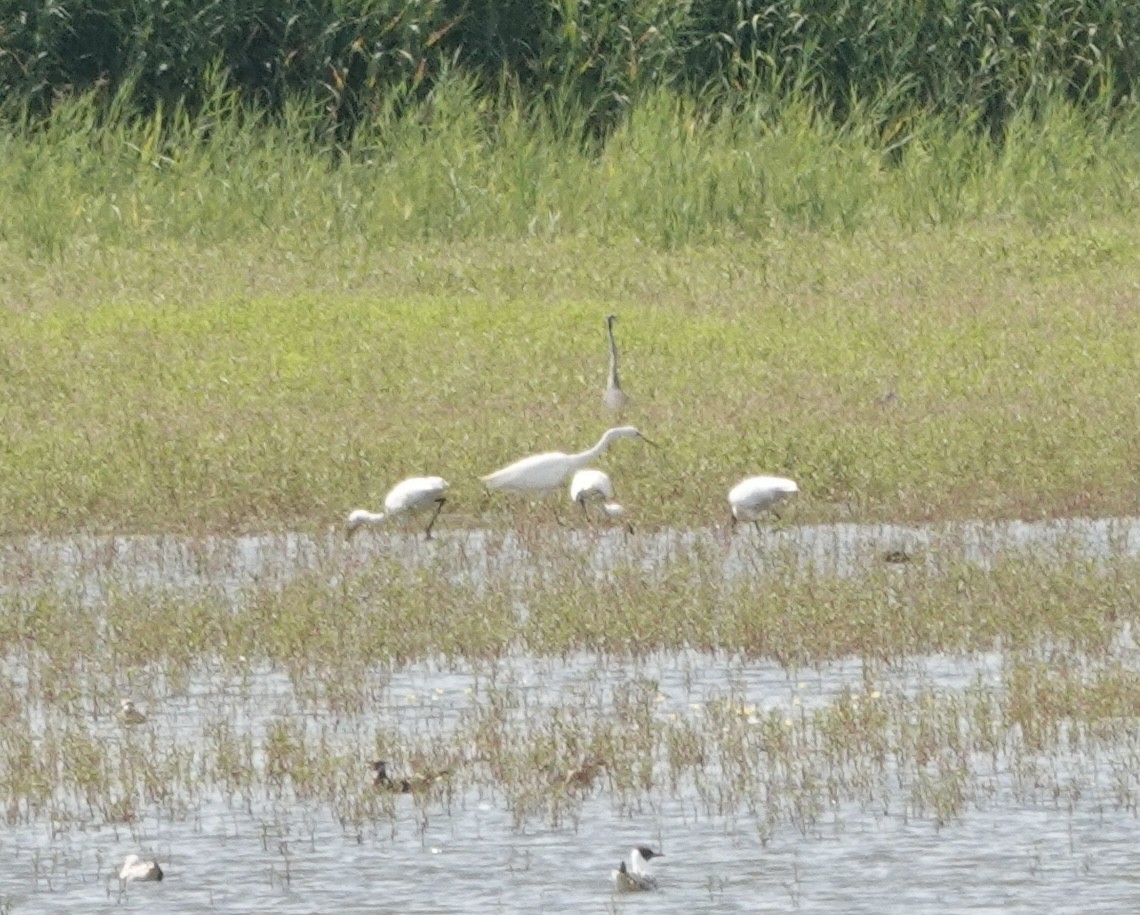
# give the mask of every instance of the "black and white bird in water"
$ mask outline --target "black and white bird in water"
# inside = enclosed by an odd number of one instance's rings
[[[116,716],[121,724],[132,726],[143,724],[147,720],[145,715],[137,707],[132,699],[128,698],[123,698],[120,703],[120,709]]]
[[[656,852],[646,846],[636,846],[630,850],[628,862],[622,861],[618,869],[611,871],[616,893],[648,891],[657,889],[657,880],[649,873],[648,861],[655,857],[662,857],[663,853]]]

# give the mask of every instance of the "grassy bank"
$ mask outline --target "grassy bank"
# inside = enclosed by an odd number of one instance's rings
[[[338,156],[293,141],[289,131],[248,123],[238,111],[164,132],[159,122],[96,126],[94,107],[78,101],[46,128],[12,132],[0,145],[0,245],[5,473],[0,481],[2,530],[218,530],[330,524],[353,505],[376,504],[389,484],[411,473],[442,473],[455,487],[443,525],[513,524],[515,504],[482,498],[477,476],[533,451],[585,449],[613,419],[599,409],[606,360],[601,316],[615,311],[633,422],[665,445],[658,453],[622,441],[604,460],[639,525],[687,524],[724,518],[726,488],[749,472],[787,473],[802,484],[798,520],[1034,517],[1135,512],[1139,261],[1134,226],[1140,159],[1127,122],[1110,129],[1064,107],[1011,133],[1002,147],[932,119],[916,123],[907,143],[884,145],[869,129],[832,127],[795,105],[775,119],[718,119],[662,95],[601,150],[575,151],[539,120],[480,114],[458,87]]]
[[[352,506],[377,503],[387,485],[412,473],[441,473],[456,489],[443,525],[508,524],[517,506],[509,500],[483,501],[477,476],[535,450],[586,448],[612,420],[599,407],[605,367],[603,314],[616,311],[626,387],[635,400],[626,418],[663,444],[660,452],[620,441],[603,461],[639,524],[688,524],[723,519],[727,487],[748,472],[786,473],[800,481],[799,520],[1035,517],[1135,512],[1137,406],[1134,390],[1140,341],[1135,236],[1130,222],[1108,219],[1040,231],[1002,224],[836,239],[804,237],[659,251],[626,241],[603,247],[587,241],[398,246],[381,251],[328,249],[328,260],[276,258],[262,249],[177,250],[162,261],[120,250],[41,270],[23,262],[21,280],[8,284],[0,388],[8,433],[0,502],[5,530],[257,528],[331,523]]]

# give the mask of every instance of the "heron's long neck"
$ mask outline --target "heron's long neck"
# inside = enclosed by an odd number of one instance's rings
[[[609,341],[610,354],[609,377],[610,386],[617,387],[619,383],[618,376],[618,357],[616,344],[613,333],[612,324],[607,324],[607,330]]]
[[[606,432],[596,444],[592,448],[570,456],[575,468],[583,467],[589,464],[604,452],[608,447],[610,443],[612,430]]]

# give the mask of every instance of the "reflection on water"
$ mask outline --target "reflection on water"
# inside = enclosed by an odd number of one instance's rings
[[[767,820],[763,795],[721,806],[689,781],[659,778],[641,795],[598,789],[556,827],[535,818],[519,820],[510,800],[492,780],[476,781],[447,801],[393,796],[394,814],[352,825],[320,796],[297,801],[289,791],[226,794],[211,778],[172,807],[138,799],[141,815],[132,825],[106,824],[77,797],[60,798],[72,822],[11,806],[0,839],[0,911],[47,913],[103,910],[203,912],[656,912],[1128,912],[1140,906],[1140,873],[1135,866],[1136,807],[1119,788],[1135,781],[1135,735],[1118,743],[1087,741],[1038,761],[1036,784],[1001,752],[971,760],[961,816],[939,823],[915,804],[912,787],[887,777],[857,801],[842,796],[802,828]],[[273,721],[298,719],[336,755],[360,757],[360,779],[369,780],[367,748],[378,732],[447,737],[485,696],[488,678],[528,697],[518,714],[534,715],[587,687],[604,702],[633,677],[654,681],[659,696],[652,714],[661,721],[700,717],[708,705],[724,698],[787,716],[830,705],[846,690],[863,690],[864,666],[854,660],[791,676],[779,666],[683,652],[624,664],[581,656],[559,660],[506,657],[490,673],[463,665],[415,664],[378,675],[380,703],[362,713],[328,716],[298,697],[292,680],[277,670],[254,668],[241,677],[196,671],[185,688],[145,704],[149,721],[126,736],[110,721],[93,729],[100,740],[139,740],[142,747],[197,746],[221,708],[238,733],[260,748]],[[337,532],[324,536],[290,535],[224,539],[120,538],[9,543],[0,550],[5,590],[23,592],[74,580],[93,603],[121,583],[224,586],[235,594],[254,585],[279,585],[303,569],[330,573],[381,557],[484,585],[542,572],[539,556],[549,549],[517,534],[446,532],[434,543],[403,536],[362,538],[349,546]],[[598,574],[629,563],[651,573],[685,561],[716,562],[718,576],[753,574],[775,550],[838,575],[886,549],[906,548],[918,562],[936,561],[953,545],[954,556],[983,564],[1001,548],[1059,549],[1096,558],[1138,551],[1136,522],[1122,520],[920,528],[844,526],[763,531],[677,531],[631,537],[619,532],[561,533],[558,548],[587,557]],[[1000,688],[1005,658],[994,655],[912,658],[875,672],[875,684],[902,694]],[[653,895],[612,896],[609,872],[636,843],[650,843],[667,853],[654,869],[662,889]],[[167,875],[163,883],[120,886],[111,876],[130,851],[158,857]],[[9,660],[2,672],[19,684],[28,673]],[[1134,648],[1123,647],[1120,662],[1139,668]]]

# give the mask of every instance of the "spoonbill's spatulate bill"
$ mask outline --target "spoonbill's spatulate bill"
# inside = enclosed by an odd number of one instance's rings
[[[434,509],[424,534],[430,540],[432,529],[446,500],[446,494],[449,484],[439,476],[408,478],[395,485],[387,494],[384,501],[384,512],[377,513],[362,509],[356,509],[349,514],[347,521],[347,532],[350,537],[363,525],[377,525],[394,515],[413,514]]]

